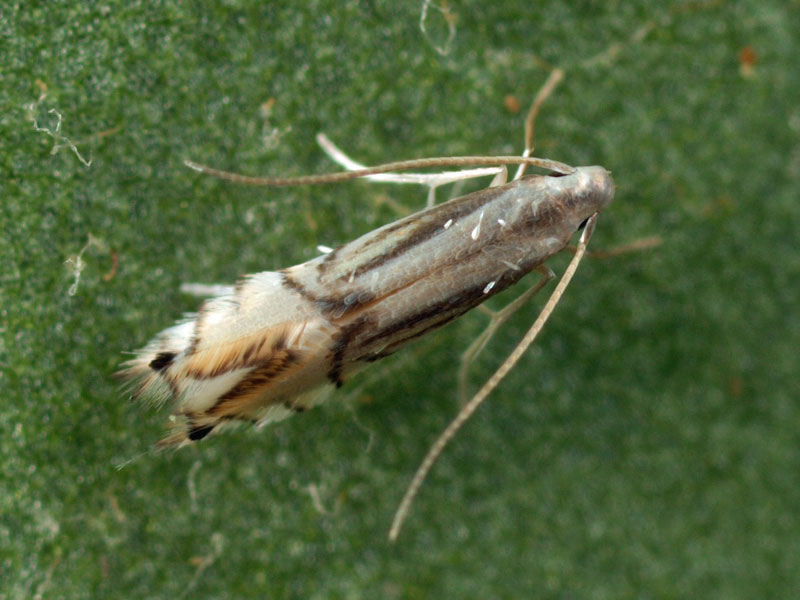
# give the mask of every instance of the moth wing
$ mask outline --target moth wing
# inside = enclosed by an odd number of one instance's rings
[[[264,272],[247,277],[235,287],[234,294],[208,299],[198,312],[158,335],[123,366],[122,376],[132,381],[132,395],[159,404],[171,399],[174,403],[173,412],[180,422],[176,431],[164,441],[169,445],[203,437],[221,422],[241,420],[259,423],[278,420],[313,404],[311,391],[327,381],[327,350],[336,331],[311,303],[301,301],[296,294],[283,285],[283,275],[275,272]]]

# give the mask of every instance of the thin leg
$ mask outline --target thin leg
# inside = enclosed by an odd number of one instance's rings
[[[535,120],[541,107],[564,76],[564,72],[560,69],[556,68],[550,74],[544,85],[536,95],[526,118],[525,127],[525,149],[522,156],[526,158],[532,155],[533,150],[534,128]],[[524,163],[519,165],[517,172],[512,180],[516,180],[523,176],[526,166]]]
[[[435,205],[436,190],[439,186],[454,182],[491,175],[496,175],[491,185],[494,185],[500,176],[505,183],[503,172],[507,173],[506,166],[495,167],[446,172],[434,174],[404,173],[406,174],[388,173],[364,177],[368,180],[387,183],[409,183],[425,185],[429,188],[426,205],[427,209]],[[352,171],[366,168],[366,166],[353,160],[339,148],[323,133],[319,133],[316,138],[318,143],[330,158],[348,170]]]
[[[603,259],[611,258],[630,253],[638,252],[659,246],[663,241],[660,236],[653,236],[645,238],[641,238],[630,243],[614,247],[608,250],[599,250],[587,252],[587,256],[592,258]],[[567,246],[563,249],[575,253],[577,248],[573,246]]]
[[[204,298],[224,296],[229,295],[233,295],[234,291],[234,286],[219,284],[183,283],[180,287],[180,292],[197,297]]]
[[[506,165],[499,166],[499,171],[491,181],[488,187],[503,186],[508,180],[508,170]],[[464,180],[460,180],[455,183],[450,192],[449,198],[448,200],[456,198],[462,195],[462,191],[464,184]],[[433,188],[429,194],[427,208],[432,207],[435,203],[432,198],[434,191]]]
[[[490,187],[503,186],[508,180],[508,168],[504,165],[500,167],[500,171],[496,174],[489,186]]]
[[[366,176],[366,180],[388,183],[407,183],[423,185],[430,187],[428,202],[430,206],[437,187],[450,183],[490,175],[496,175],[502,171],[501,167],[482,168],[429,174],[415,173],[385,173]],[[334,161],[349,171],[361,170],[368,167],[353,160],[339,148],[323,133],[319,133],[316,138],[318,143],[326,154]]]
[[[496,332],[508,319],[515,312],[541,290],[555,275],[551,269],[542,265],[536,269],[543,277],[536,284],[513,300],[499,311],[486,310],[490,318],[490,322],[484,330],[471,344],[462,356],[458,377],[459,385],[459,397],[461,406],[466,405],[468,399],[467,392],[467,379],[471,365],[485,347]]]
[[[396,540],[418,492],[428,473],[447,444],[476,410],[516,364],[537,336],[555,308],[569,283],[574,275],[583,256],[599,215],[595,214],[588,219],[580,239],[577,250],[553,292],[534,323],[519,343],[493,375],[462,409],[431,447],[414,475],[396,512],[388,536],[390,541]]]
[[[435,206],[435,196],[436,190],[439,186],[457,181],[462,181],[491,174],[496,174],[489,187],[493,187],[505,184],[508,179],[507,166],[496,168],[484,168],[434,174],[422,174],[408,173],[404,174],[390,173],[366,176],[368,180],[391,183],[414,183],[428,186],[427,208]],[[534,125],[536,117],[541,107],[563,77],[564,73],[561,69],[554,69],[534,99],[525,122],[525,147],[522,157],[527,158],[531,156],[533,149]],[[318,143],[326,154],[335,162],[350,171],[365,169],[366,166],[353,160],[340,149],[323,133],[319,133],[316,138]],[[526,165],[524,163],[519,165],[517,172],[513,179],[519,179],[524,173]]]
[[[644,250],[659,246],[662,242],[661,236],[652,236],[647,238],[641,238],[630,243],[621,246],[617,246],[605,251],[594,251],[587,253],[590,257],[602,259],[615,257],[621,255]]]

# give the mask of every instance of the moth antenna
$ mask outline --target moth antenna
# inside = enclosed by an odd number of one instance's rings
[[[255,177],[213,168],[190,160],[183,161],[186,166],[201,173],[240,184],[260,186],[285,186],[326,184],[347,181],[371,175],[412,169],[451,166],[487,165],[525,165],[534,166],[567,175],[574,173],[576,168],[557,161],[533,157],[503,156],[462,156],[460,157],[437,157],[387,163],[365,169],[327,174],[292,177]]]
[[[519,360],[536,338],[553,311],[574,275],[583,256],[599,215],[595,213],[587,221],[574,255],[556,287],[534,323],[522,339],[502,364],[468,403],[464,405],[457,415],[432,445],[413,477],[395,513],[388,535],[390,542],[395,542],[410,511],[412,504],[428,474],[445,447],[465,423]]]

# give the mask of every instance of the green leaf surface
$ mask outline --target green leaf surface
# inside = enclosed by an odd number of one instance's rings
[[[0,598],[797,598],[800,594],[800,397],[798,393],[800,170],[800,3],[783,0],[727,2],[449,2],[438,4],[419,2],[53,2],[0,4],[0,228],[0,390]],[[185,158],[251,174],[297,175],[337,170],[313,141],[321,130],[357,160],[369,164],[425,156],[520,153],[525,108],[555,66],[566,74],[537,121],[536,154],[573,164],[601,164],[614,172],[618,196],[600,220],[591,246],[602,251],[659,235],[660,246],[607,259],[586,259],[538,343],[448,448],[428,479],[397,545],[386,542],[387,527],[403,491],[429,445],[458,409],[456,383],[460,354],[485,325],[483,314],[471,314],[348,383],[326,406],[262,430],[242,429],[170,454],[152,453],[168,411],[129,403],[112,375],[126,356],[198,303],[178,291],[181,282],[233,282],[243,273],[283,268],[316,255],[316,245],[339,245],[398,216],[392,206],[422,207],[425,189],[358,182],[324,187],[246,188],[199,175],[181,165]],[[507,323],[472,370],[469,384],[476,389],[522,336],[544,300],[539,297]]]

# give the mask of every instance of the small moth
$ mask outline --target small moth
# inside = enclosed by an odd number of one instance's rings
[[[522,165],[515,179],[508,183],[496,181],[491,187],[436,205],[381,227],[319,257],[276,272],[264,272],[246,276],[233,288],[215,289],[220,294],[204,302],[197,313],[159,334],[123,366],[122,375],[130,381],[133,397],[172,403],[172,432],[159,444],[173,447],[195,442],[233,422],[264,424],[310,408],[320,399],[319,389],[327,385],[340,386],[356,372],[456,318],[514,284],[534,269],[545,273],[544,262],[566,247],[573,235],[586,225],[576,255],[528,335],[438,440],[418,471],[396,516],[390,537],[395,538],[416,491],[444,445],[525,351],[554,308],[582,256],[597,215],[611,201],[615,189],[610,175],[602,166],[573,167],[554,161],[530,157],[533,119],[530,115],[526,133],[526,153],[521,157],[463,157],[410,161],[328,175],[293,178],[252,178],[187,163],[197,170],[241,183],[277,185],[324,183],[359,177],[409,178],[391,173],[399,170],[445,165]],[[526,164],[548,169],[551,174],[522,176]],[[475,175],[450,175],[451,180]]]

